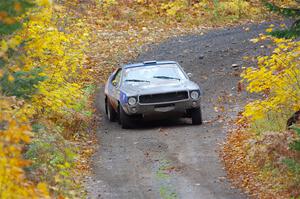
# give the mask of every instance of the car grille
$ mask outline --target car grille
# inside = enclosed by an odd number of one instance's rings
[[[188,92],[186,91],[178,91],[180,92],[163,93],[159,94],[143,95],[139,96],[139,102],[142,103],[154,103],[169,102],[181,100],[188,99]]]

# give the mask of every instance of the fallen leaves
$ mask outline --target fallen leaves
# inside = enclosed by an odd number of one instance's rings
[[[293,178],[289,176],[282,161],[283,157],[295,156],[288,148],[292,136],[291,132],[280,133],[276,132],[270,132],[260,137],[249,131],[249,127],[247,121],[241,121],[236,123],[232,127],[223,148],[221,155],[227,172],[227,176],[231,179],[235,187],[242,188],[247,193],[254,198],[290,198],[291,196],[299,196],[299,188],[293,184]]]
[[[227,139],[226,143],[223,148],[222,154],[222,158],[224,162],[228,177],[232,180],[234,185],[246,189],[244,191],[257,193],[260,186],[254,186],[248,183],[253,181],[256,171],[257,173],[257,168],[253,165],[249,164],[247,160],[247,154],[244,148],[248,139],[250,135],[245,132],[240,128],[239,128],[232,131],[229,135]]]
[[[168,136],[169,132],[168,134],[168,129],[164,128],[159,128],[158,131],[163,134],[163,135]]]

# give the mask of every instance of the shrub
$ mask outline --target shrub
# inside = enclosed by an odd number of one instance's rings
[[[0,163],[0,198],[48,198],[48,192],[46,184],[40,182],[37,186],[29,180],[27,179],[23,170],[23,167],[27,166],[31,163],[23,159],[22,154],[24,147],[24,143],[30,143],[30,128],[28,123],[20,122],[15,118],[15,110],[17,107],[14,102],[13,98],[4,97],[0,95]]]
[[[239,18],[248,14],[250,10],[250,13],[252,9],[250,5],[247,1],[239,0],[231,0],[233,1],[228,1],[220,2],[218,8],[217,6],[218,12],[219,12],[221,16],[231,16],[229,15],[235,16],[238,18]]]
[[[35,127],[34,138],[28,146],[28,148],[25,154],[25,158],[31,161],[31,163],[26,169],[31,180],[36,182],[43,181],[47,182],[50,186],[52,192],[54,196],[65,196],[74,197],[73,189],[76,184],[71,174],[72,172],[72,166],[74,163],[76,157],[75,152],[75,147],[71,144],[66,141],[60,134],[61,129],[57,128],[51,131],[42,125],[40,124],[35,124],[34,127]]]
[[[300,67],[298,60],[300,56],[299,51],[300,42],[294,42],[289,40],[273,38],[273,40],[278,46],[273,50],[273,54],[269,56],[259,57],[258,60],[258,68],[247,68],[241,77],[248,83],[247,90],[252,93],[260,94],[262,98],[249,103],[245,107],[243,115],[254,121],[260,119],[267,118],[268,113],[272,112],[287,118],[291,112],[295,111],[300,109]]]
[[[40,82],[46,79],[47,78],[38,74],[42,72],[42,68],[35,68],[29,71],[18,71],[13,74],[13,79],[11,82],[9,79],[9,75],[7,74],[3,75],[3,76],[0,81],[0,88],[2,88],[2,92],[6,94],[8,96],[14,96],[26,99],[29,99],[37,90],[36,85]]]

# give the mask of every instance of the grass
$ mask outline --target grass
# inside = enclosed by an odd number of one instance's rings
[[[157,171],[156,172],[156,178],[159,179],[167,179],[171,176],[169,174],[164,171],[169,167],[170,167],[170,162],[167,160],[162,160],[159,162],[159,166]]]
[[[164,199],[178,199],[178,196],[176,192],[171,189],[171,187],[167,186],[161,186],[159,191],[160,193],[161,198]]]
[[[162,184],[159,189],[159,193],[161,198],[164,199],[177,199],[178,197],[177,193],[176,192],[170,185],[165,185],[169,183],[168,180],[169,180],[171,176],[169,172],[168,174],[168,170],[171,166],[171,162],[169,160],[163,159],[159,161],[159,163],[158,168],[156,172],[156,178],[159,182],[159,184]]]
[[[292,112],[291,111],[287,111],[291,114],[284,114],[276,112],[269,112],[266,117],[255,121],[252,123],[251,124],[251,130],[256,133],[257,136],[261,135],[265,132],[271,132],[269,131],[276,132],[280,132],[286,130],[286,122],[288,119],[292,114]]]

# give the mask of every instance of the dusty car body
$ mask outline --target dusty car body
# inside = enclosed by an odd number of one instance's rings
[[[118,119],[123,128],[131,128],[134,120],[146,117],[156,117],[156,115],[175,115],[192,118],[192,124],[202,124],[201,103],[201,94],[200,87],[194,82],[190,80],[188,76],[177,62],[171,61],[147,61],[147,62],[125,65],[114,71],[108,79],[105,88],[105,109],[109,120],[114,121]]]

